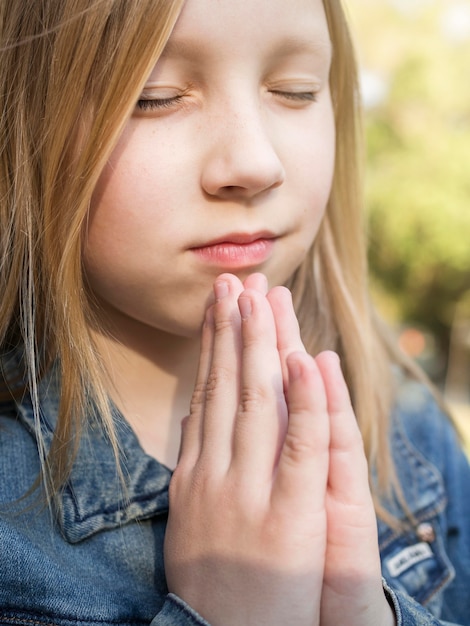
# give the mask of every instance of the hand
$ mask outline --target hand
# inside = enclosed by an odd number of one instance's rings
[[[209,310],[203,332],[200,365],[190,418],[185,422],[180,459],[170,487],[170,512],[165,549],[166,571],[169,589],[181,597],[212,624],[318,625],[323,624],[351,623],[351,610],[356,602],[360,626],[387,622],[374,621],[386,603],[380,584],[380,568],[373,569],[372,584],[363,583],[359,576],[361,599],[354,592],[354,580],[342,579],[342,563],[358,559],[356,572],[378,556],[378,548],[369,534],[371,520],[376,523],[369,494],[363,457],[358,471],[344,459],[361,460],[354,416],[335,354],[325,354],[313,359],[304,352],[288,291],[278,287],[267,294],[263,280],[257,275],[246,280],[244,287],[234,276],[224,275],[216,283],[216,304]],[[362,490],[343,502],[341,484],[353,474]],[[363,511],[366,522],[359,530],[350,524],[350,513],[360,495],[356,512]],[[358,535],[366,536],[371,559],[364,559],[363,545],[357,543]],[[361,597],[380,610],[363,613]],[[329,426],[330,418],[333,432],[331,456]]]
[[[396,626],[395,616],[384,595],[381,579],[381,571],[376,518],[368,481],[368,469],[363,447],[362,437],[349,400],[349,395],[341,371],[330,355],[325,353],[318,356],[317,361],[325,383],[330,421],[330,464],[326,502],[327,520],[327,545],[321,608],[321,626],[337,626],[342,623],[351,626]]]
[[[316,361],[324,383],[330,423],[329,472],[326,499],[327,525],[327,542],[321,608],[321,626],[337,626],[342,623],[351,626],[396,626],[395,616],[384,595],[382,584],[376,517],[368,480],[368,468],[361,435],[351,404],[350,399],[337,356],[329,351],[317,356]],[[289,353],[289,345],[295,344],[295,327],[284,323],[290,316],[285,307],[290,303],[276,287],[268,295],[275,315],[278,337],[290,337],[289,342],[279,344],[281,360],[283,363]]]
[[[302,350],[297,324],[286,289],[276,295],[291,317],[283,321],[284,335],[278,338],[272,306],[264,294],[253,288],[245,289],[236,277],[224,275],[216,283],[216,302],[209,311],[203,330],[199,372],[190,416],[185,422],[180,458],[170,486],[170,511],[165,548],[165,565],[169,589],[185,600],[213,625],[314,625],[319,623],[319,617],[326,539],[325,495],[328,469],[329,425],[322,379],[314,360]],[[289,378],[285,394],[280,352],[290,355],[284,359]]]

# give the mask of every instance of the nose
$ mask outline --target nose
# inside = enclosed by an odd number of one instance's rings
[[[270,132],[268,123],[256,106],[252,106],[249,111],[232,111],[224,116],[217,116],[217,119],[212,118],[207,136],[209,144],[202,172],[201,185],[205,192],[211,196],[228,199],[240,198],[248,201],[263,192],[281,186],[285,177],[284,167],[276,151]]]

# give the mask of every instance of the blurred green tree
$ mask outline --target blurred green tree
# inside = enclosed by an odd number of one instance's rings
[[[405,4],[396,1],[349,0],[349,6],[360,54],[360,66],[382,82],[382,97],[366,110],[365,127],[367,145],[366,200],[370,218],[370,261],[373,289],[386,315],[397,325],[414,324],[433,334],[440,354],[447,355],[456,306],[470,289],[470,2],[459,0],[430,0]],[[461,22],[468,15],[468,33]]]

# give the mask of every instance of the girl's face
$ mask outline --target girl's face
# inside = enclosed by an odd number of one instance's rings
[[[257,270],[266,274],[270,285],[283,284],[300,264],[316,236],[328,200],[334,165],[334,121],[328,81],[332,50],[322,0],[187,0],[166,49],[149,77],[136,108],[101,177],[93,199],[84,251],[85,271],[92,290],[118,329],[154,329],[188,337],[198,333],[214,279],[222,272],[234,272],[242,278]]]

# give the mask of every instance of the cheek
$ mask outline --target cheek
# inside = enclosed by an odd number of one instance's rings
[[[302,189],[303,205],[307,207],[304,216],[304,225],[312,242],[316,235],[327,208],[331,193],[335,169],[335,161],[334,134],[330,134],[332,140],[322,143],[313,144],[310,150],[306,151],[305,158],[299,176],[301,180],[300,184]]]
[[[169,202],[171,181],[171,173],[156,167],[151,167],[152,160],[144,158],[140,151],[132,150],[128,146],[126,154],[117,149],[102,173],[92,198],[87,228],[86,239],[89,250],[104,245],[111,254],[119,250],[122,256],[128,250],[130,254],[138,247],[142,251],[146,245],[155,245],[160,233],[167,232],[171,225],[171,207]]]
[[[93,195],[90,218],[105,212],[109,224],[114,222],[114,211],[124,218],[128,217],[131,224],[135,221],[139,224],[151,219],[157,210],[165,209],[171,190],[174,186],[176,157],[171,146],[167,145],[145,126],[140,126],[132,119],[126,127],[105,168],[98,182]]]
[[[305,207],[300,219],[301,239],[300,249],[298,251],[298,263],[302,262],[316,238],[327,208],[331,193],[335,168],[335,133],[333,117],[332,113],[324,118],[324,124],[315,135],[311,135],[309,141],[303,143],[302,158],[298,160],[299,165],[296,171],[296,183],[299,187],[301,198],[301,206]]]
[[[134,180],[133,172],[124,166],[122,161],[115,165],[111,163],[104,170],[93,195],[84,236],[83,258],[85,271],[89,284],[99,294],[107,287],[117,289],[121,279],[125,277],[129,268],[125,265],[132,263],[135,258],[136,248],[140,250],[139,261],[145,265],[145,233],[150,231],[149,218],[141,208],[141,204],[145,207],[148,203],[142,203],[135,194],[130,193],[130,188],[136,191],[142,187],[137,183],[131,186],[130,181]]]
[[[336,135],[334,115],[329,95],[325,95],[322,101],[318,103],[318,109],[312,110],[312,116],[304,120],[295,130],[295,134],[291,141],[290,149],[286,155],[290,162],[292,179],[295,185],[298,185],[301,193],[315,212],[323,211],[330,195],[335,165],[335,151]]]

